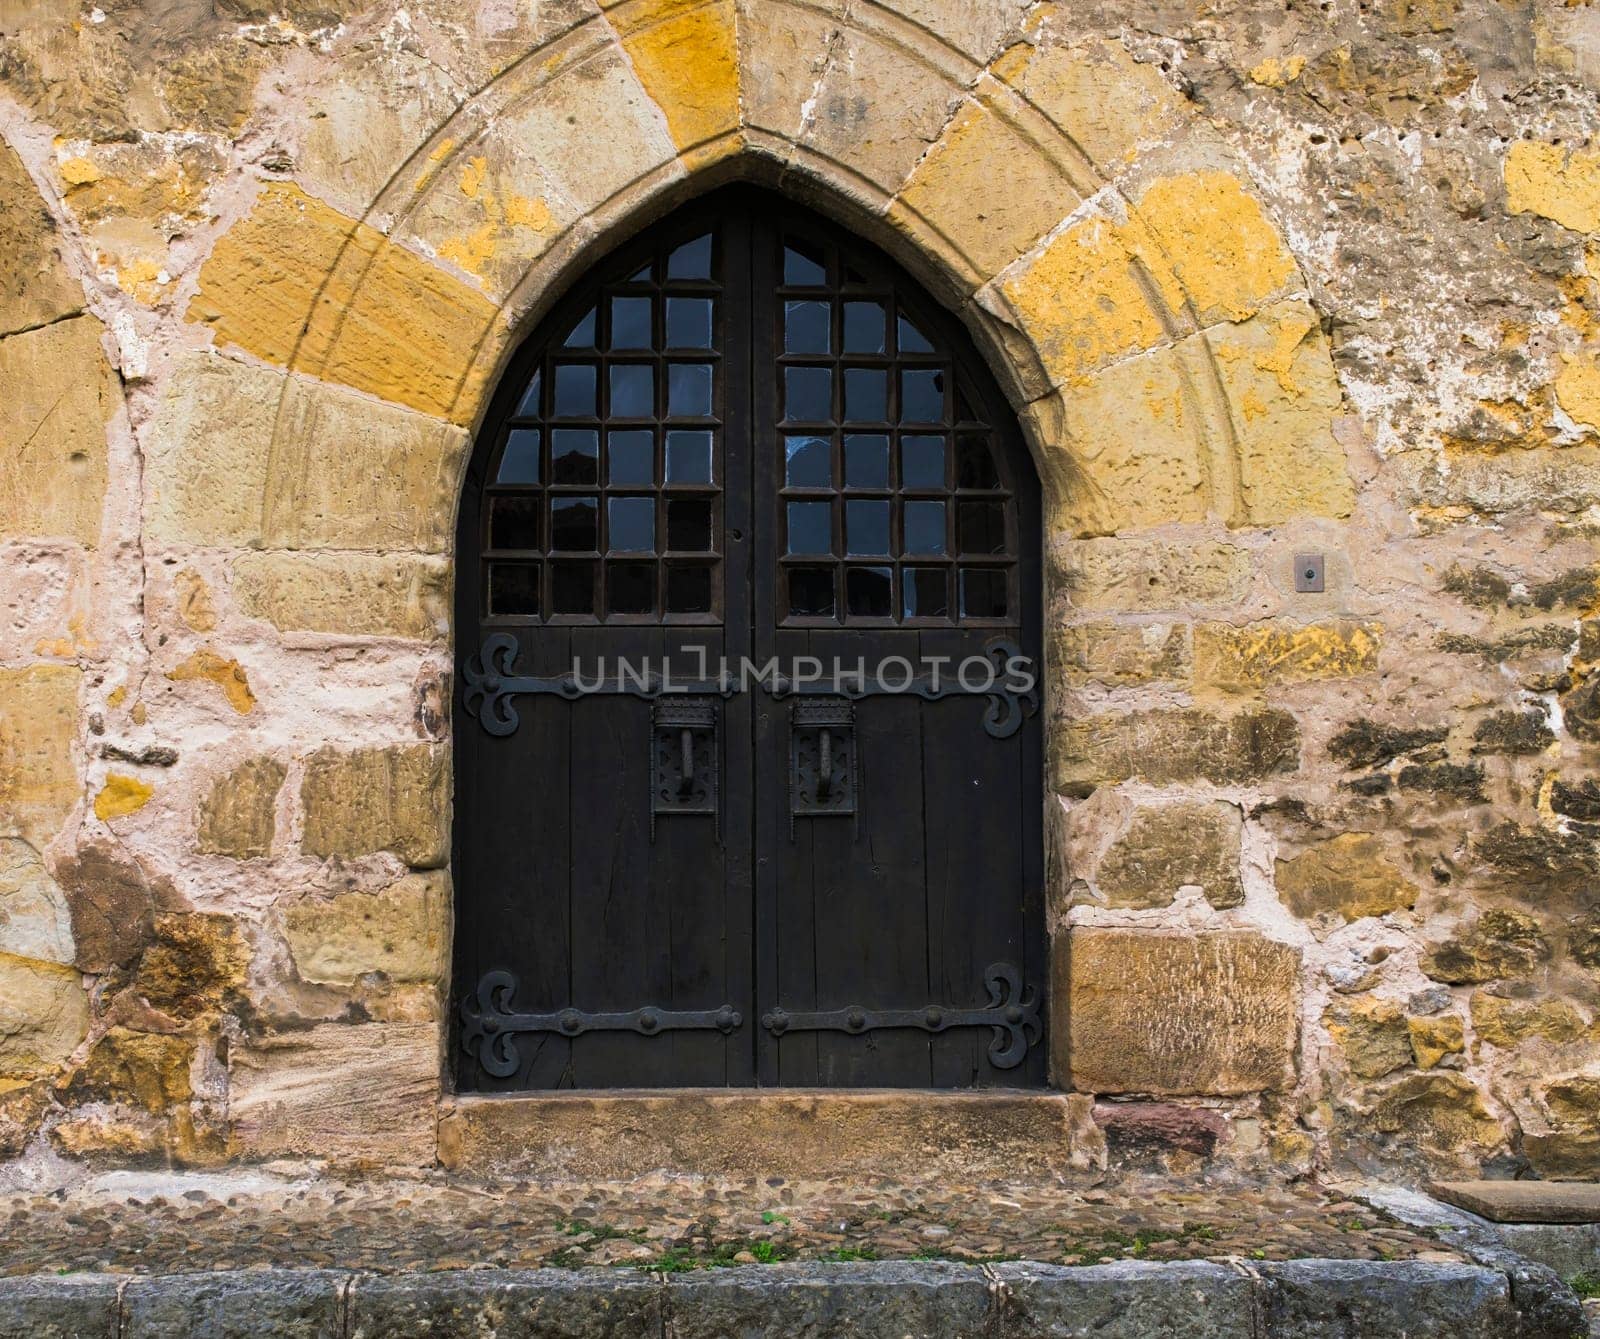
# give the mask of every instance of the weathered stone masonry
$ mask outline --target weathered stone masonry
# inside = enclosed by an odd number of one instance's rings
[[[1273,1166],[1600,1176],[1600,287],[1600,30],[1588,8],[1446,0],[1180,6],[768,0],[193,0],[61,5],[0,6],[0,1075],[0,1176],[59,1174],[62,1163],[204,1165],[282,1155],[391,1166],[433,1162],[442,1088],[441,1001],[449,932],[450,534],[470,434],[510,348],[598,248],[701,188],[742,175],[813,201],[889,247],[964,318],[1015,403],[1047,490],[1053,1078],[1065,1090],[1185,1106],[1220,1158]],[[1326,592],[1294,593],[1295,554],[1326,554]]]

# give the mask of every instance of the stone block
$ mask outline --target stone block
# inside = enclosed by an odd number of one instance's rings
[[[1504,1049],[1512,1048],[1526,1041],[1540,1039],[1559,1044],[1575,1042],[1585,1037],[1590,1030],[1582,1015],[1570,1004],[1557,998],[1538,998],[1531,1000],[1506,999],[1483,990],[1475,990],[1471,998],[1470,1007],[1473,1028],[1479,1041]]]
[[[1259,1266],[1264,1282],[1266,1333],[1305,1339],[1346,1339],[1354,1335],[1404,1334],[1407,1339],[1502,1339],[1520,1332],[1507,1278],[1501,1271],[1470,1265],[1418,1262],[1308,1260],[1269,1263]]]
[[[492,1335],[496,1339],[541,1339],[558,1335],[565,1339],[655,1339],[663,1333],[665,1285],[646,1274],[616,1270],[498,1269],[361,1276],[350,1287],[347,1339],[386,1339],[414,1335]]]
[[[1324,1022],[1332,1039],[1342,1052],[1350,1072],[1362,1078],[1375,1078],[1409,1066],[1413,1058],[1411,1033],[1403,1010],[1391,1001],[1370,997],[1335,1004],[1324,1016]]]
[[[406,876],[378,893],[348,892],[329,899],[306,897],[284,910],[284,934],[301,980],[326,984],[355,985],[364,974],[381,973],[396,982],[437,982],[443,978],[447,961],[450,890],[449,876],[440,870]]]
[[[0,1339],[120,1339],[119,1328],[118,1278],[105,1274],[23,1276],[0,1278]]]
[[[241,1158],[314,1157],[374,1165],[429,1166],[435,1159],[435,1109],[441,1081],[440,1029],[433,1023],[331,1024],[329,1023],[229,1049],[229,1112],[233,1125],[230,1153]]]
[[[1342,398],[1329,347],[1314,310],[1303,302],[1278,304],[1246,322],[1215,327],[1204,335],[1232,414],[1238,505],[1226,515],[1233,524],[1274,525],[1298,516],[1348,517],[1354,505],[1354,489],[1344,449],[1332,434],[1334,417],[1341,412]]]
[[[1418,890],[1386,856],[1381,838],[1371,833],[1344,833],[1312,846],[1290,858],[1275,861],[1277,892],[1293,914],[1307,920],[1327,913],[1348,922],[1413,907],[1418,896]]]
[[[806,102],[812,95],[829,54],[832,35],[837,26],[838,15],[830,9],[775,5],[759,0],[738,0],[737,22],[741,119],[746,127],[788,139],[798,134],[804,119]]]
[[[1022,130],[1023,107],[1010,91],[994,90],[964,103],[929,152],[916,164],[890,210],[891,221],[903,210],[924,221],[959,254],[969,275],[979,284],[995,275],[1027,252],[1079,204],[1082,197],[1062,158],[1052,156]],[[1006,190],[993,190],[995,164],[1006,163]]]
[[[1053,565],[1074,609],[1097,612],[1168,612],[1199,606],[1234,605],[1245,597],[1251,578],[1250,553],[1240,547],[1212,541],[1180,542],[1124,537],[1104,537],[1058,543],[1052,551]]]
[[[1406,1075],[1373,1094],[1369,1110],[1351,1121],[1352,1131],[1370,1139],[1371,1132],[1401,1136],[1408,1147],[1460,1162],[1476,1161],[1504,1144],[1504,1132],[1489,1111],[1478,1088],[1465,1076],[1451,1071],[1434,1071]]]
[[[1071,876],[1086,879],[1108,907],[1147,909],[1171,905],[1180,887],[1199,887],[1212,905],[1221,908],[1239,905],[1244,897],[1240,874],[1241,814],[1236,807],[1222,802],[1183,801],[1141,806],[1129,813],[1117,834],[1094,856],[1076,840]],[[1075,820],[1080,811],[1098,807],[1099,794],[1071,814]]]
[[[1525,1180],[1435,1181],[1428,1186],[1431,1193],[1449,1203],[1497,1223],[1544,1223],[1565,1224],[1600,1223],[1600,1184]]]
[[[89,1006],[80,971],[72,967],[0,952],[0,1080],[26,1080],[49,1074],[70,1055],[88,1032]]]
[[[1070,1035],[1067,1054],[1072,1088],[1095,1093],[1228,1094],[1277,1089],[1289,1082],[1297,1029],[1300,956],[1294,949],[1249,932],[1189,935],[1076,926],[1067,934]]]
[[[1160,785],[1203,778],[1222,784],[1251,781],[1299,769],[1299,730],[1295,718],[1285,710],[1265,709],[1223,715],[1196,708],[1176,708],[1091,716],[1067,721],[1054,730],[1050,743],[1052,785],[1060,793],[1083,794],[1101,784],[1136,778]]]
[[[189,302],[187,319],[210,326],[219,346],[234,345],[264,360],[442,418],[466,421],[477,410],[481,389],[472,359],[495,317],[495,306],[482,294],[372,228],[347,217],[286,181],[267,185],[251,213],[222,236],[201,269],[198,294]]]
[[[1061,625],[1054,629],[1050,665],[1073,683],[1135,684],[1156,681],[1186,681],[1192,673],[1191,636],[1188,625],[1164,622],[1137,624],[1113,622],[1087,622]]]
[[[138,1107],[156,1116],[191,1098],[191,1067],[196,1051],[196,1041],[188,1036],[139,1032],[115,1025],[94,1042],[82,1065],[73,1074],[65,1092],[74,1102],[107,1101]]]
[[[1150,1263],[1125,1261],[1078,1268],[1030,1262],[1002,1263],[992,1267],[999,1286],[999,1323],[995,1333],[1005,1339],[1144,1339],[1159,1335],[1182,1335],[1186,1339],[1230,1339],[1253,1332],[1251,1280],[1226,1265],[1201,1261]]]
[[[0,537],[52,537],[94,546],[99,539],[107,477],[107,428],[119,399],[118,383],[101,350],[102,325],[94,316],[84,314],[0,339],[0,382],[8,391],[0,400]]]
[[[353,636],[390,636],[433,641],[441,638],[449,624],[450,569],[445,559],[359,553],[269,553],[245,554],[233,561],[232,588],[237,608],[248,617],[265,619],[282,631],[305,631]]]
[[[300,795],[304,814],[303,850],[314,857],[348,859],[379,851],[393,851],[414,868],[434,868],[443,865],[448,855],[448,766],[443,749],[420,744],[346,752],[328,747],[308,757]]]
[[[220,913],[168,913],[155,916],[149,944],[142,951],[132,981],[133,988],[156,1008],[180,1019],[194,1019],[215,1012],[242,992],[250,962],[250,950],[233,918]]]
[[[169,1339],[180,1334],[195,1339],[255,1339],[261,1335],[279,1339],[344,1339],[340,1294],[347,1276],[333,1271],[275,1269],[271,1270],[183,1274],[130,1281],[124,1295],[120,1339]]]
[[[69,906],[78,968],[98,974],[131,961],[150,940],[157,912],[177,910],[183,899],[167,881],[149,878],[138,865],[107,844],[89,842],[57,864],[57,875]]]
[[[57,230],[51,214],[16,152],[7,144],[0,144],[0,253],[8,257],[4,273],[0,275],[0,336],[47,325],[84,308],[83,289],[67,270],[61,256]]]
[[[1428,944],[1419,964],[1426,975],[1453,985],[1474,984],[1501,979],[1526,976],[1551,956],[1551,948],[1535,919],[1520,912],[1491,907],[1483,910],[1475,921],[1452,936]]]
[[[850,1335],[865,1339],[896,1339],[913,1334],[922,1339],[972,1339],[985,1333],[990,1311],[988,1281],[977,1267],[933,1262],[895,1262],[870,1264],[776,1264],[756,1270],[715,1270],[670,1276],[667,1288],[666,1335],[671,1339],[724,1339],[728,1335],[767,1334],[779,1316],[784,1334],[800,1339]]]
[[[272,757],[255,757],[244,761],[214,782],[199,806],[197,845],[200,852],[240,859],[256,858],[270,855],[276,829],[276,801],[287,774],[287,766]]]
[[[1302,625],[1271,621],[1240,626],[1226,623],[1203,623],[1194,628],[1194,674],[1197,682],[1235,691],[1256,691],[1271,686],[1375,673],[1381,634],[1379,625],[1350,622]]]
[[[159,543],[210,546],[444,552],[453,531],[458,462],[466,440],[463,432],[405,409],[376,404],[341,389],[203,353],[178,363],[148,434],[148,534]]]
[[[602,0],[602,6],[643,88],[661,110],[678,149],[688,149],[737,128],[739,121],[739,89],[733,0]]]
[[[71,918],[65,895],[50,875],[37,850],[19,838],[0,838],[0,953],[67,965],[74,960]]]

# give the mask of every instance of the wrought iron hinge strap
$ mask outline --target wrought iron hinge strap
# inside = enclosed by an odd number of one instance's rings
[[[936,1004],[914,1009],[869,1009],[858,1005],[830,1011],[789,1011],[779,1006],[763,1015],[762,1024],[776,1036],[799,1031],[841,1031],[855,1035],[891,1028],[918,1028],[934,1034],[953,1028],[987,1026],[994,1030],[987,1054],[995,1068],[1008,1069],[1021,1064],[1029,1048],[1043,1037],[1037,998],[1031,987],[1023,990],[1021,970],[1011,963],[996,963],[987,968],[984,979],[989,998],[989,1007],[961,1009]]]
[[[472,997],[463,1000],[460,1011],[462,1021],[461,1044],[487,1074],[504,1078],[516,1073],[521,1064],[514,1039],[520,1034],[555,1033],[572,1038],[593,1031],[632,1031],[647,1037],[670,1031],[715,1030],[727,1036],[743,1025],[743,1015],[727,1003],[713,1010],[694,1011],[670,1010],[647,1006],[628,1011],[588,1012],[569,1007],[551,1013],[517,1013],[510,1007],[518,986],[515,976],[500,969],[485,974]]]

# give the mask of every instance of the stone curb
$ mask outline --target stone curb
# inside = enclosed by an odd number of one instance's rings
[[[1124,1262],[1078,1268],[1021,1262],[984,1267],[937,1262],[755,1265],[664,1276],[605,1268],[447,1271],[384,1275],[289,1269],[134,1277],[99,1275],[0,1278],[0,1339],[446,1339],[720,1339],[724,1336],[874,1339],[1062,1339],[1091,1335],[1098,1339],[1350,1339],[1574,1339],[1582,1313],[1519,1308],[1513,1276],[1502,1268],[1446,1263],[1312,1260],[1251,1264],[1235,1262]]]

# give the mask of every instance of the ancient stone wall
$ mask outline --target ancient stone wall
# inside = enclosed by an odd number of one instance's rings
[[[1600,15],[1542,0],[1024,4],[1009,0],[415,0],[8,0],[0,6],[0,1162],[0,1180],[58,1175],[64,1167],[316,1157],[363,1165],[431,1165],[442,1085],[441,987],[447,969],[451,531],[470,434],[511,347],[599,247],[704,187],[746,176],[816,203],[892,249],[964,318],[1015,403],[1047,492],[1054,1081],[1099,1099],[1112,1150],[1147,1151],[1182,1171],[1206,1151],[1246,1167],[1600,1176],[1600,341]],[[1296,554],[1326,555],[1325,591],[1295,593]]]

